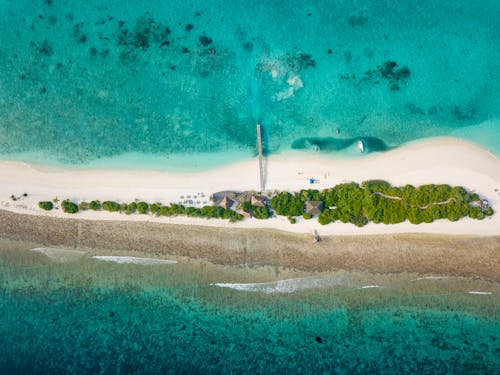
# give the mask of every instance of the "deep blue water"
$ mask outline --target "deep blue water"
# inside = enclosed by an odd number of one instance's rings
[[[119,163],[146,168],[154,158],[162,158],[164,168],[179,168],[177,154],[202,153],[201,162],[208,166],[255,155],[255,123],[261,121],[264,127],[267,152],[276,152],[294,147],[318,148],[316,142],[300,142],[305,137],[319,138],[324,152],[349,156],[355,152],[355,140],[364,139],[370,151],[382,151],[418,138],[438,136],[454,136],[472,140],[498,153],[500,93],[500,48],[500,7],[496,1],[303,1],[149,1],[116,1],[0,0],[0,153],[4,159],[84,165],[104,159],[102,166],[117,164],[111,158],[121,158]],[[232,157],[219,157],[221,151],[230,152]],[[194,166],[188,163],[181,168],[189,169]]]
[[[279,279],[277,275],[254,268],[218,266],[182,261],[176,265],[148,266],[109,264],[86,258],[75,263],[59,264],[25,250],[11,250],[3,246],[0,261],[0,374],[50,374],[215,373],[268,374],[272,373],[407,374],[494,374],[499,372],[500,326],[498,313],[499,291],[498,284],[460,279],[433,281],[412,281],[413,276],[379,275],[342,273],[323,276],[323,287],[310,288],[310,278],[300,278],[293,284],[303,287],[294,293],[271,293],[240,291],[209,285],[215,282],[246,282]],[[492,291],[491,295],[467,295],[469,289]],[[382,285],[380,289],[361,289],[369,281]]]

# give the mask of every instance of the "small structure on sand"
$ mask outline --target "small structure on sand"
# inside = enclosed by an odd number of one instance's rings
[[[490,204],[489,204],[488,200],[484,199],[480,199],[473,201],[472,204],[484,211],[489,209],[490,208]]]
[[[483,199],[479,201],[479,204],[482,210],[487,210],[489,208],[489,204],[488,200],[484,199]]]
[[[259,196],[253,195],[251,198],[251,204],[252,206],[261,207],[265,207],[267,203],[267,198],[264,196]]]
[[[313,235],[313,243],[316,243],[320,241],[321,240],[317,231],[318,230],[314,230]]]
[[[234,203],[235,202],[228,197],[226,196],[216,205],[225,209],[230,209],[233,205]]]
[[[305,204],[305,212],[310,214],[313,215],[319,215],[322,213],[323,209],[323,202],[321,201],[306,201]]]

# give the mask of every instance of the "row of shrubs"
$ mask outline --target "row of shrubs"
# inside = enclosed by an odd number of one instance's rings
[[[304,214],[304,206],[306,201],[324,201],[322,194],[317,190],[302,190],[299,193],[281,192],[278,193],[273,196],[270,202],[271,207],[275,210],[276,214],[284,216],[292,217],[301,216]]]
[[[273,214],[267,205],[263,207],[257,206],[252,206],[250,202],[246,201],[242,203],[241,208],[245,211],[249,213],[254,217],[257,219],[266,219],[270,218]]]
[[[233,222],[242,220],[243,216],[235,211],[214,206],[205,206],[201,208],[187,207],[177,204],[173,204],[165,206],[160,203],[149,204],[145,202],[120,203],[112,201],[106,201],[102,202],[95,200],[88,202],[82,202],[78,205],[68,200],[61,202],[61,209],[66,213],[75,213],[89,209],[96,211],[102,210],[112,212],[122,212],[129,215],[136,212],[140,214],[146,214],[151,213],[158,216],[168,216],[185,215],[191,217],[228,219]],[[52,210],[54,206],[52,202],[48,201],[42,201],[38,203],[39,207],[45,210]]]
[[[271,208],[279,215],[287,216],[291,223],[296,223],[296,216],[302,216],[306,219],[311,219],[312,215],[303,211],[306,201],[323,201],[324,209],[317,219],[322,225],[337,221],[363,226],[369,222],[391,224],[403,222],[407,220],[413,224],[426,223],[445,218],[452,221],[468,216],[474,219],[481,219],[494,213],[492,209],[483,210],[472,202],[479,201],[479,196],[468,192],[461,186],[452,187],[448,185],[424,185],[417,187],[410,185],[395,187],[384,181],[374,180],[364,182],[360,185],[356,183],[339,184],[332,188],[321,191],[315,190],[302,190],[297,193],[283,192],[275,193],[270,202]],[[187,207],[176,204],[165,206],[159,203],[149,204],[145,202],[120,203],[112,201],[101,201],[82,202],[78,205],[66,199],[60,204],[64,212],[75,213],[81,210],[105,210],[111,212],[135,213],[144,214],[150,213],[160,216],[185,215],[191,217],[220,218],[235,221],[243,220],[243,216],[235,211],[214,206],[205,206],[201,208]],[[269,207],[256,207],[245,201],[241,207],[258,219],[266,219],[274,215]],[[39,202],[39,208],[50,210],[54,207],[51,201]]]
[[[325,208],[317,220],[323,225],[337,221],[363,226],[369,222],[391,224],[403,222],[407,220],[414,224],[429,223],[435,220],[445,218],[452,221],[468,216],[474,219],[480,219],[493,214],[493,209],[483,210],[472,203],[479,200],[479,196],[468,192],[462,186],[452,187],[448,185],[424,185],[417,187],[406,185],[402,187],[394,187],[384,181],[365,181],[360,185],[356,183],[339,184],[332,188],[321,191],[315,190],[302,190],[297,193],[282,192],[275,195],[271,200],[270,204],[278,215],[288,216],[290,222],[294,222],[296,216],[302,216],[306,219],[310,219],[311,215],[304,212],[305,202],[309,200],[322,201]]]

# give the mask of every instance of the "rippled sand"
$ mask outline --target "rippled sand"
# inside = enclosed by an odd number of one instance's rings
[[[387,273],[410,272],[425,274],[480,277],[488,279],[497,279],[500,266],[500,237],[421,235],[336,236],[326,237],[319,243],[313,244],[310,236],[257,229],[235,229],[169,225],[156,223],[69,220],[16,214],[0,210],[0,236],[4,238],[30,241],[49,246],[57,245],[76,248],[106,249],[106,255],[152,256],[167,259],[171,256],[181,256],[207,260],[214,263],[226,265],[266,265],[308,271],[350,270]]]

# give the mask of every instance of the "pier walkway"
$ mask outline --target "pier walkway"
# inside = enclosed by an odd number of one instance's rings
[[[257,124],[256,128],[257,134],[257,144],[259,161],[260,191],[264,193],[264,171],[263,160],[262,141],[261,128],[261,124]]]

